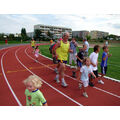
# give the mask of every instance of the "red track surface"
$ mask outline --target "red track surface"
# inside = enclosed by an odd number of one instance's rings
[[[107,79],[104,79],[105,84],[104,85],[98,84],[96,84],[94,88],[92,87],[88,87],[88,98],[83,97],[81,92],[78,88],[78,84],[76,80],[71,77],[71,73],[72,73],[71,69],[67,66],[65,75],[66,73],[65,79],[69,86],[67,88],[63,88],[60,84],[55,83],[54,79],[55,75],[56,75],[54,71],[55,65],[53,65],[52,61],[44,57],[40,56],[39,58],[39,62],[37,64],[34,60],[34,55],[32,54],[30,46],[26,45],[26,46],[13,47],[1,50],[0,51],[0,58],[2,65],[1,63],[0,74],[0,106],[10,106],[25,105],[25,94],[24,96],[25,87],[22,81],[32,74],[35,74],[41,77],[44,81],[43,80],[44,83],[41,89],[44,95],[47,100],[49,106],[76,106],[80,105],[91,106],[120,106],[120,91],[119,93],[120,87],[120,83],[115,82]],[[6,82],[7,79],[9,83],[16,96],[16,100],[9,88],[7,83]]]

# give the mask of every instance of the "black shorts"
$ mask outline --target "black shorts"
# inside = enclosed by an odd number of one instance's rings
[[[94,73],[97,78],[98,76],[98,70],[92,72]]]
[[[58,60],[58,64],[60,62],[67,64],[67,61],[62,60]]]
[[[35,46],[32,46],[33,49],[35,49]]]
[[[92,72],[95,74],[96,78],[98,77],[98,70]],[[91,73],[90,79],[94,79],[94,77]]]
[[[101,72],[104,76],[105,75],[107,71],[107,67],[102,67],[101,65]]]

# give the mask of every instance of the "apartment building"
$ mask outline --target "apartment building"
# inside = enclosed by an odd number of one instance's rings
[[[84,30],[82,31],[72,31],[72,36],[74,37],[78,37],[83,39],[84,37],[85,39],[88,34],[89,36],[89,31]]]
[[[100,31],[94,30],[92,31],[91,31],[89,35],[91,36],[91,39],[96,39],[105,37],[109,35],[109,33],[107,32]]]
[[[73,29],[64,27],[54,26],[49,25],[37,24],[39,25],[34,25],[34,30],[37,29],[41,30],[43,34],[44,32],[47,36],[48,30],[51,34],[52,32],[54,36],[54,38],[58,38],[62,37],[62,34],[66,32],[69,32],[70,34],[70,38],[72,38],[72,30]]]
[[[33,38],[34,36],[34,32],[28,32],[27,35],[28,37]]]

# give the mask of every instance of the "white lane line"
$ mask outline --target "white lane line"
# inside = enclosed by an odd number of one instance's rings
[[[95,89],[99,90],[100,91],[104,92],[104,93],[106,93],[115,97],[120,98],[120,96],[117,95],[115,94],[102,89],[100,89],[101,88],[95,87]],[[49,67],[48,66],[38,61],[38,63],[54,71],[54,69]],[[25,49],[25,52],[27,56],[35,61],[35,59],[31,57],[30,55],[28,55],[26,51],[28,48]],[[65,74],[66,77],[68,77],[76,81],[77,81],[76,79],[68,75]],[[94,88],[94,87],[93,87]]]
[[[73,99],[62,92],[51,85],[42,79],[43,82],[53,89],[59,93],[73,102],[80,106],[84,106],[83,105]],[[19,49],[17,50],[16,50],[15,54],[16,58],[21,65],[32,74],[35,75],[35,74],[26,67],[19,59],[17,55],[17,53]]]
[[[120,96],[117,95],[109,92],[97,87],[92,87],[96,89],[107,93],[118,98],[120,98]]]
[[[19,106],[23,106],[22,105],[15,94],[12,88],[9,83],[4,71],[3,63],[3,59],[4,55],[8,52],[8,50],[2,55],[1,60],[1,64],[2,72],[4,76],[6,82],[12,94],[17,102]]]

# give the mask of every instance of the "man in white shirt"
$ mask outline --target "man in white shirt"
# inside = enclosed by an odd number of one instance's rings
[[[96,76],[97,79],[98,77],[98,66],[97,68],[98,64],[98,57],[100,50],[100,46],[99,45],[95,45],[94,48],[94,52],[91,53],[89,57],[90,57],[91,65],[93,72]],[[88,85],[93,86],[95,85],[92,83],[93,78],[91,76],[90,84]],[[101,80],[98,80],[98,83],[104,84],[105,83]]]

